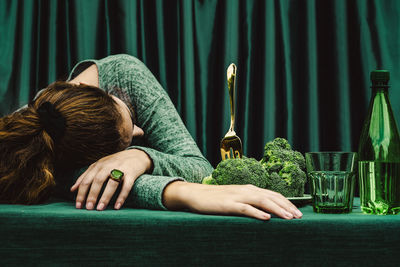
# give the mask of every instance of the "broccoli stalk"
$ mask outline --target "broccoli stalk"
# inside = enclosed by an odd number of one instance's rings
[[[208,176],[203,178],[202,183],[203,184],[214,185],[218,185],[214,178],[213,179],[212,175],[210,175]]]

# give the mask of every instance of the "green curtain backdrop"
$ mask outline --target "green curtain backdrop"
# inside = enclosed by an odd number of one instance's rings
[[[260,158],[266,141],[278,136],[287,138],[296,150],[303,152],[314,150],[356,150],[370,95],[369,72],[376,68],[386,68],[392,73],[390,95],[396,118],[400,122],[400,24],[399,20],[400,0],[369,1],[325,0],[264,0],[260,1],[242,0],[157,0],[76,0],[72,1],[0,0],[0,112],[4,115],[24,104],[40,89],[57,79],[65,79],[74,64],[83,59],[104,57],[111,54],[126,53],[136,56],[146,64],[168,92],[192,135],[205,155],[215,166],[220,159],[219,142],[229,127],[229,104],[225,70],[232,61],[238,65],[237,96],[237,134],[242,138],[245,155]]]

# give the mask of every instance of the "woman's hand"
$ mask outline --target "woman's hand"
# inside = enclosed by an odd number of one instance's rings
[[[272,216],[268,213],[273,213],[285,219],[302,218],[302,213],[292,203],[280,194],[270,190],[262,189],[252,185],[206,185],[177,181],[168,185],[164,190],[163,199],[164,205],[169,209],[174,210],[186,208],[199,213],[216,214],[239,215],[253,217],[262,220],[269,220]]]
[[[152,167],[152,162],[148,155],[144,151],[136,149],[129,149],[105,157],[92,164],[77,180],[75,184],[71,188],[72,193],[78,189],[78,193],[76,199],[76,208],[81,209],[86,197],[86,208],[90,210],[94,208],[103,185],[107,180],[107,184],[97,206],[97,210],[103,210],[106,208],[119,185],[119,182],[109,179],[110,172],[114,169],[118,169],[124,173],[122,184],[122,188],[114,206],[115,209],[120,209],[130,192],[136,179],[141,175],[149,171]]]

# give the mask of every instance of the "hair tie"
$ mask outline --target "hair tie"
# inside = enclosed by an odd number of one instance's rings
[[[39,115],[40,122],[45,131],[49,134],[51,138],[55,141],[62,137],[64,134],[66,126],[66,121],[64,117],[59,111],[55,109],[53,104],[49,102],[44,102],[38,107],[37,111]]]

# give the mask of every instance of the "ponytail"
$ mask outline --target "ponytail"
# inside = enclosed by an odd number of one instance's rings
[[[12,203],[35,204],[47,198],[55,184],[54,175],[54,141],[42,126],[38,112],[33,108],[29,106],[17,112],[0,119],[0,151],[3,151],[0,155],[0,202]]]

